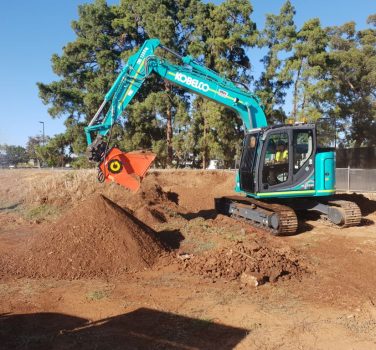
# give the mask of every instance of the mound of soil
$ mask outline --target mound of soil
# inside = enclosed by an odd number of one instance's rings
[[[266,241],[260,242],[256,239],[245,242],[239,242],[231,246],[213,251],[209,251],[201,256],[196,256],[183,260],[183,268],[195,273],[211,279],[215,281],[219,279],[232,280],[239,280],[241,283],[258,285],[267,282],[273,282],[294,277],[300,279],[307,270],[299,260],[297,254],[289,248],[275,248],[267,244]]]
[[[116,193],[111,192],[111,198],[114,197],[119,205],[124,206],[134,211],[146,206],[150,207],[155,205],[164,204],[174,204],[173,198],[173,194],[165,190],[156,182],[154,177],[148,176],[142,181],[139,191],[135,192],[131,192],[125,191],[122,187],[120,192],[115,194]]]
[[[27,243],[12,255],[4,258],[2,266],[3,273],[27,277],[50,277],[68,279],[95,277],[107,277],[144,269],[153,265],[164,250],[162,244],[157,240],[155,232],[136,218],[129,212],[123,209],[102,195],[96,195],[84,201],[78,206],[72,209],[51,226],[46,226],[32,236]]]
[[[142,222],[153,227],[155,225],[157,225],[166,222],[166,218],[162,210],[160,210],[157,208],[152,208],[148,206],[143,206],[135,211],[133,214]]]
[[[177,194],[164,190],[156,181],[156,176],[148,176],[141,184],[140,190],[136,192],[129,192],[121,188],[120,191],[116,191],[109,193],[110,197],[121,206],[131,210],[135,217],[150,227],[155,228],[160,224],[166,222],[168,217],[167,213],[171,211],[175,212],[179,210],[179,206],[177,205],[178,199]]]
[[[144,182],[148,181],[152,181],[159,184],[168,194],[169,200],[175,194],[176,202],[181,207],[187,210],[187,213],[194,213],[203,210],[213,209],[214,205],[214,198],[233,194],[233,189],[235,185],[235,173],[224,171],[192,170],[176,170],[172,172],[163,172],[150,174],[146,177]]]

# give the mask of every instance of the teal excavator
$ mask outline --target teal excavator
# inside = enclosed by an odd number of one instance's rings
[[[358,225],[361,219],[360,209],[355,203],[337,199],[333,196],[335,192],[335,149],[321,143],[317,124],[299,123],[268,126],[264,110],[258,98],[244,87],[223,77],[202,65],[189,55],[183,57],[162,45],[158,39],[148,39],[142,46],[127,62],[109,91],[99,109],[85,130],[88,146],[89,159],[98,163],[98,181],[113,181],[135,192],[156,156],[150,152],[123,152],[117,148],[108,146],[112,128],[144,83],[151,74],[156,74],[166,81],[234,110],[243,122],[245,133],[240,164],[236,177],[235,195],[215,199],[215,206],[218,212],[239,219],[246,220],[253,225],[261,227],[276,235],[293,235],[298,229],[297,211],[304,210],[317,211],[324,220],[332,225],[343,227]],[[157,48],[165,50],[179,59],[181,65],[174,64],[155,54]]]

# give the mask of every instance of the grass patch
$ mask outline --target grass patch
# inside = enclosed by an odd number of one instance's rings
[[[93,301],[97,301],[108,297],[109,296],[109,292],[105,290],[94,290],[96,291],[91,291],[87,293],[87,297],[86,295],[87,300]]]
[[[32,220],[42,220],[50,218],[57,217],[59,213],[59,209],[51,205],[47,204],[43,204],[38,206],[27,209],[24,215],[27,219]]]
[[[211,241],[207,242],[202,242],[204,241],[197,240],[194,248],[193,253],[198,254],[200,254],[206,251],[215,249],[217,245],[216,243]]]

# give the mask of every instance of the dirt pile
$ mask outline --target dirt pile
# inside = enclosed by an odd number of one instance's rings
[[[130,209],[135,217],[144,223],[154,228],[157,228],[159,224],[166,222],[170,211],[175,212],[179,210],[177,203],[179,202],[176,194],[165,190],[156,182],[156,176],[149,176],[142,182],[140,190],[135,193],[126,191],[122,188],[120,193],[117,192],[108,194],[117,203],[121,206]]]
[[[176,170],[173,172],[156,172],[148,175],[144,181],[152,181],[158,184],[167,192],[170,199],[174,195],[177,200],[180,207],[184,208],[189,212],[197,212],[201,210],[205,210],[212,209],[214,205],[214,198],[233,194],[233,189],[235,185],[235,173],[229,171],[185,170]]]
[[[153,265],[164,250],[161,244],[157,239],[154,231],[137,219],[129,212],[121,208],[105,197],[100,195],[95,195],[69,211],[54,224],[46,226],[32,236],[29,241],[11,256],[3,257],[2,267],[3,273],[28,277],[49,277],[71,279],[93,277],[107,277],[144,269]]]
[[[304,263],[300,261],[297,254],[289,248],[276,248],[255,239],[244,242],[237,242],[231,246],[213,251],[209,251],[201,256],[186,257],[182,256],[183,264],[183,268],[189,271],[214,280],[223,279],[230,281],[237,280],[245,284],[252,284],[256,286],[267,282],[275,282],[279,280],[289,279],[293,277],[300,279],[307,270]]]

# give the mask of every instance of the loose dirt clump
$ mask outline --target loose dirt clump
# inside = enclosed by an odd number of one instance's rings
[[[255,239],[244,242],[238,242],[230,246],[213,251],[209,251],[200,256],[186,257],[183,256],[183,268],[193,273],[201,275],[214,281],[220,279],[224,279],[230,281],[237,280],[244,284],[248,284],[256,286],[268,282],[275,282],[282,280],[289,279],[293,277],[299,279],[307,272],[307,268],[300,262],[297,254],[289,248],[276,248],[268,245],[266,241],[261,242]]]
[[[33,278],[44,277],[50,277],[68,279],[115,276],[123,273],[136,271],[151,267],[164,252],[162,244],[157,240],[155,232],[136,218],[129,212],[123,209],[102,195],[95,195],[69,211],[54,224],[42,227],[40,231],[35,233],[25,244],[12,254],[2,258],[0,273],[20,276]]]
[[[162,186],[155,181],[155,177],[149,176],[144,179],[141,185],[140,189],[136,192],[130,192],[123,189],[113,197],[119,205],[123,205],[132,210],[135,211],[145,206],[149,206],[149,207],[161,204],[174,204],[174,194],[170,192],[165,190]]]

